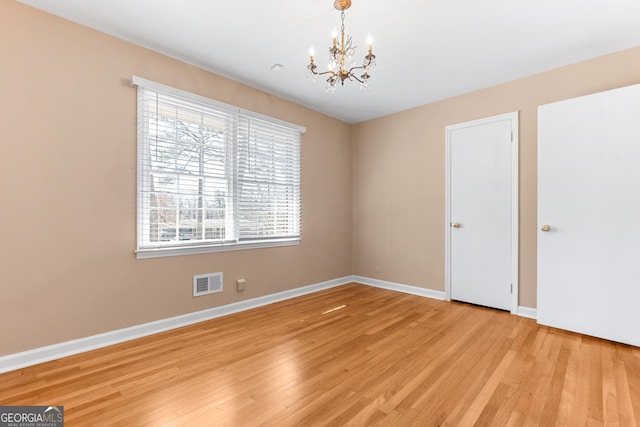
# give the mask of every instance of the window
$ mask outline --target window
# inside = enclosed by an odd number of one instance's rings
[[[300,241],[300,141],[304,128],[244,110],[139,78],[135,76],[132,81],[138,88],[138,161],[137,258],[187,254],[225,250],[296,244]]]

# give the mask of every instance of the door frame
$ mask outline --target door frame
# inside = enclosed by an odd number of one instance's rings
[[[518,193],[519,179],[519,159],[518,155],[519,137],[519,112],[513,112],[445,126],[446,141],[445,158],[446,177],[445,204],[445,301],[451,301],[451,234],[452,230],[451,205],[451,144],[452,132],[457,130],[507,120],[511,123],[511,191],[512,203],[511,208],[512,228],[511,251],[511,314],[518,314],[519,292],[518,273],[519,219],[518,207],[519,203]]]

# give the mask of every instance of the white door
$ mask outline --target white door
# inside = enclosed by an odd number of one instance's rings
[[[537,317],[539,323],[640,346],[640,84],[628,87],[541,106],[538,111],[538,226],[548,231],[538,230],[538,296]]]
[[[516,312],[517,308],[517,296],[513,299],[511,294],[517,290],[517,112],[449,126],[446,127],[447,141],[447,242],[446,290],[447,298]]]

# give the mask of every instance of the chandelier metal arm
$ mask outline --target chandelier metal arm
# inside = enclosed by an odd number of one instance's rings
[[[366,67],[362,66],[355,66],[351,68],[350,68],[348,72],[349,74],[349,78],[353,78],[359,82],[360,84],[364,83],[364,80],[359,78],[354,74],[353,75],[353,70],[358,69],[363,69]]]
[[[333,70],[329,70],[322,72],[318,72],[316,71],[317,67],[315,66],[311,67],[311,63],[308,67],[309,71],[313,74],[317,76],[321,76],[326,74],[330,74],[330,76],[337,76],[337,72],[336,74]]]
[[[356,76],[354,75],[352,75],[348,78],[353,79],[355,79],[356,80],[362,84],[364,84],[364,80],[362,80]]]

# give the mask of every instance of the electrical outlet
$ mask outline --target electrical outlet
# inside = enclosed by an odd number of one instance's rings
[[[374,267],[374,272],[380,272],[380,268],[379,264],[375,264]]]
[[[241,278],[236,280],[237,291],[240,292],[245,290],[246,288],[246,282],[244,278]]]

